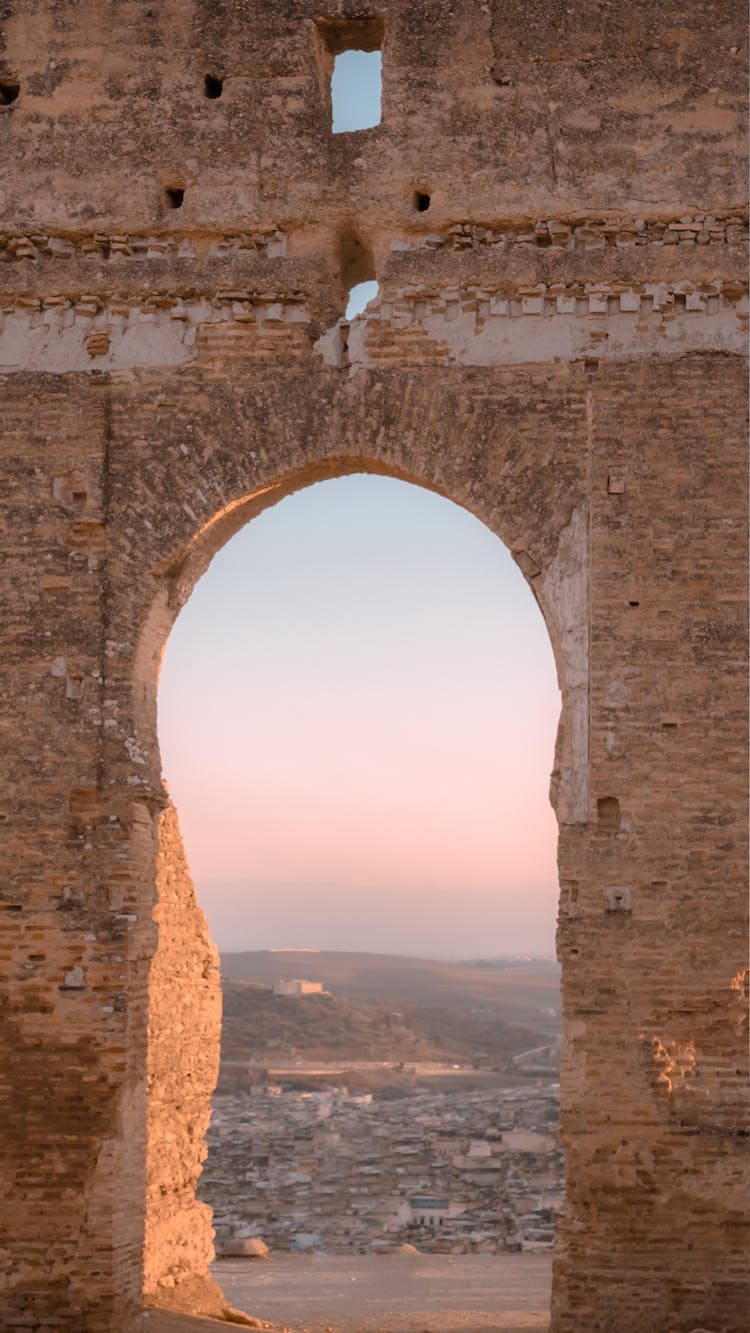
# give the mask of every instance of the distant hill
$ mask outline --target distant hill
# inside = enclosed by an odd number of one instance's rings
[[[505,1024],[519,1026],[539,1034],[554,1036],[561,1031],[559,966],[548,960],[478,960],[469,964],[378,954],[330,951],[289,950],[222,954],[222,974],[227,982],[252,982],[270,987],[276,980],[298,977],[321,982],[334,996],[380,1002],[395,1011],[407,1006],[431,1007],[484,1019],[501,1018]]]
[[[422,1061],[455,1059],[453,1048],[447,1049],[439,1034],[436,1038],[409,1015],[391,1012],[388,1008],[375,1002],[321,994],[292,998],[275,996],[271,990],[253,983],[225,981],[222,1041],[222,1061],[233,1064],[244,1061],[274,1065],[289,1063],[291,1056],[323,1062],[373,1060]]]
[[[249,1064],[271,1067],[288,1065],[293,1057],[302,1062],[354,1062],[367,1061],[451,1063],[498,1070],[509,1068],[511,1059],[550,1039],[542,1029],[507,1023],[497,1010],[457,1010],[437,1005],[421,1006],[402,1003],[398,1012],[375,1000],[316,994],[292,998],[275,996],[269,988],[254,983],[225,980],[222,1040],[222,1066],[225,1074]]]

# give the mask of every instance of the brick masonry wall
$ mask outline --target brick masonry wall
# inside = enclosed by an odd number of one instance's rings
[[[569,1193],[556,1251],[552,1319],[556,1333],[744,1333],[747,1320],[746,471],[744,195],[737,186],[743,107],[744,18],[733,4],[576,6],[541,3],[384,3],[384,123],[372,131],[331,137],[318,10],[302,0],[273,4],[50,4],[16,0],[3,20],[0,87],[21,89],[0,111],[7,198],[0,227],[3,549],[4,879],[2,885],[2,1328],[120,1333],[138,1326],[143,1301],[219,1313],[222,1299],[208,1279],[209,1223],[193,1196],[216,1065],[217,969],[161,778],[155,716],[158,659],[174,618],[212,554],[255,513],[297,487],[349,471],[378,470],[435,488],[477,514],[512,550],[544,612],[557,662],[564,706],[551,783],[559,824],[560,920],[565,1035],[561,1125]],[[372,271],[380,281],[379,301],[350,326],[341,317],[347,284]],[[225,79],[220,101],[202,96],[207,72]],[[166,185],[185,187],[183,208],[167,210]],[[429,213],[414,211],[415,189],[431,193]]]

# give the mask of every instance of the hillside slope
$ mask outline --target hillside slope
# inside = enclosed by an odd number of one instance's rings
[[[222,1063],[288,1063],[290,1057],[306,1061],[341,1061],[454,1062],[502,1067],[514,1056],[545,1039],[541,1029],[505,1022],[498,1012],[474,1012],[439,1006],[404,1005],[398,1012],[377,1001],[328,995],[312,995],[295,998],[274,996],[272,990],[249,983],[225,981]]]
[[[330,951],[294,950],[227,953],[222,955],[222,974],[227,981],[248,981],[270,986],[278,979],[300,977],[321,982],[332,994],[352,998],[377,1000],[398,1011],[405,1005],[437,1006],[455,1011],[488,1010],[500,1014],[507,1023],[524,1025],[553,1036],[560,1032],[560,988],[558,964],[545,960],[525,960],[502,962],[460,963],[378,954]]]

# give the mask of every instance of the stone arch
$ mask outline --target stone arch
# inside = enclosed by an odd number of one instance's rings
[[[562,823],[586,823],[588,816],[588,614],[589,558],[586,501],[578,503],[558,536],[556,552],[544,569],[525,549],[513,546],[511,534],[489,521],[482,507],[444,489],[437,479],[414,474],[372,457],[333,457],[281,475],[274,475],[251,492],[230,500],[152,571],[156,586],[140,632],[134,666],[135,706],[138,731],[146,727],[146,734],[135,736],[135,745],[152,745],[155,710],[155,687],[163,650],[176,617],[215,554],[249,521],[287,496],[318,481],[358,473],[386,475],[433,491],[471,511],[509,548],[541,610],[550,636],[562,699],[559,735],[552,778],[551,801]]]
[[[150,572],[148,594],[151,601],[140,627],[133,671],[137,727],[149,729],[136,743],[153,744],[153,709],[143,711],[148,699],[153,705],[152,672],[158,673],[161,655],[175,618],[217,551],[251,519],[292,493],[318,481],[356,473],[384,474],[433,491],[465,508],[486,525],[511,552],[540,607],[551,640],[562,698],[561,730],[553,779],[553,803],[563,824],[587,821],[589,578],[588,503],[573,490],[566,509],[559,505],[545,536],[550,558],[536,557],[524,545],[524,528],[528,529],[528,515],[497,511],[489,486],[483,493],[475,475],[463,478],[451,475],[450,456],[441,439],[434,440],[426,468],[406,468],[387,454],[333,454],[281,472],[269,469],[251,489],[228,501],[187,534],[181,533]],[[530,496],[535,511],[545,510],[545,485],[541,476],[539,489]],[[479,453],[471,458],[470,473],[475,474]]]
[[[195,896],[181,841],[176,810],[169,801],[157,814],[154,871],[157,936],[149,987],[147,1197],[144,1270],[146,1295],[161,1305],[216,1313],[223,1301],[207,1272],[212,1253],[209,1209],[196,1201],[194,1193],[203,1158],[202,1141],[210,1114],[210,1098],[218,1069],[219,1007],[218,960]],[[270,471],[254,489],[229,500],[182,541],[171,543],[166,556],[152,572],[152,602],[145,610],[133,663],[135,753],[147,753],[158,744],[155,731],[156,694],[162,653],[176,616],[219,549],[253,518],[288,495],[318,481],[355,473],[388,475],[430,489],[472,511],[508,546],[511,539],[505,523],[489,520],[488,506],[469,498],[470,488],[442,478],[439,449],[421,471],[407,470],[384,457],[336,453],[281,473]],[[586,503],[578,503],[557,538],[552,559],[544,568],[522,547],[512,552],[543,614],[553,647],[562,702],[550,796],[561,826],[585,822],[588,814],[588,557]],[[161,1022],[173,1031],[177,1014],[183,1031],[192,1024],[194,1034],[175,1060],[174,1042],[164,1039]],[[166,1112],[182,1099],[182,1118]]]

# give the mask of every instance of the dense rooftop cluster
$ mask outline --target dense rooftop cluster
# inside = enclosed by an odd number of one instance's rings
[[[200,1188],[201,1197],[213,1207],[219,1253],[231,1240],[258,1235],[274,1249],[314,1249],[332,1252],[388,1250],[408,1242],[427,1252],[486,1252],[549,1249],[563,1195],[563,1160],[556,1138],[560,1087],[549,1080],[513,1080],[506,1088],[448,1092],[415,1091],[398,1098],[377,1098],[341,1087],[314,1092],[286,1091],[273,1084],[215,1099],[208,1158]]]

